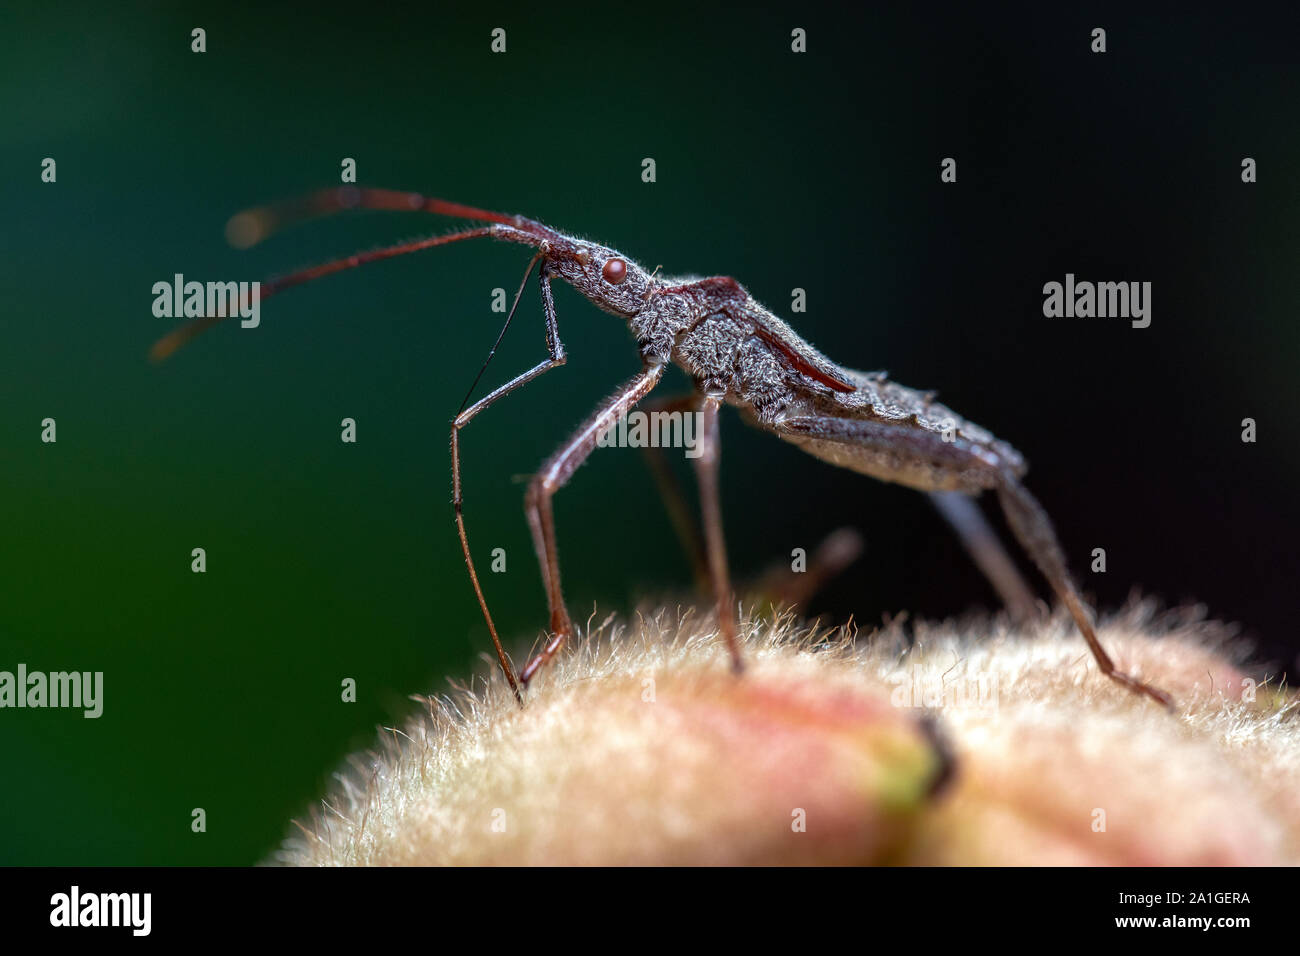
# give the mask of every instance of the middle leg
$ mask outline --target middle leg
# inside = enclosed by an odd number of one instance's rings
[[[710,578],[714,594],[719,627],[730,656],[733,672],[739,674],[744,670],[736,633],[735,610],[732,604],[732,595],[722,522],[718,478],[719,463],[718,416],[721,399],[703,394],[700,399],[702,420],[700,456],[695,459]]]

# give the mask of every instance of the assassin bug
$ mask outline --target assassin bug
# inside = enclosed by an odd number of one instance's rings
[[[694,393],[670,404],[702,414],[701,454],[695,459],[709,575],[722,634],[736,672],[742,668],[734,621],[718,491],[718,411],[724,402],[738,408],[748,422],[831,464],[930,493],[1009,606],[1023,611],[1033,599],[970,498],[986,490],[996,491],[1012,531],[1070,613],[1104,675],[1169,707],[1169,695],[1117,669],[1096,637],[1085,602],[1075,586],[1047,514],[1021,483],[1027,465],[1015,449],[921,392],[890,382],[885,372],[860,372],[840,367],[821,354],[729,277],[692,279],[657,277],[612,248],[564,235],[536,221],[404,192],[344,187],[237,214],[226,228],[232,244],[246,248],[290,222],[350,209],[417,211],[488,224],[366,252],[297,272],[261,285],[261,297],[352,267],[472,238],[491,237],[535,249],[488,362],[508,327],[534,268],[538,266],[548,357],[470,405],[468,401],[488,364],[484,363],[450,428],[455,520],[470,578],[506,679],[516,695],[575,631],[563,599],[551,498],[596,447],[600,436],[653,390],[670,361],[683,368],[695,383]],[[516,677],[496,630],[475,569],[465,528],[460,470],[460,432],[480,411],[567,360],[559,335],[551,282],[563,279],[601,310],[626,320],[639,348],[643,368],[591,414],[530,480],[525,510],[540,565],[550,613],[550,638]],[[154,345],[150,356],[160,361],[223,316],[205,316],[172,331]]]

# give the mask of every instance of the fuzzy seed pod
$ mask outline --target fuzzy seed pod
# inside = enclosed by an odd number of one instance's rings
[[[1293,694],[1248,676],[1225,628],[1180,611],[1157,617],[1151,604],[1136,604],[1101,626],[1100,637],[1121,667],[1171,692],[1178,706],[1173,714],[1101,677],[1072,625],[1062,617],[1013,631],[1001,619],[892,626],[869,636],[810,629],[788,614],[739,622],[748,671],[733,677],[714,626],[692,614],[646,613],[625,628],[606,625],[564,652],[532,686],[521,710],[499,677],[433,700],[400,732],[387,731],[381,751],[353,759],[355,771],[277,854],[276,862],[305,865],[652,864],[1259,865],[1300,863],[1300,719]]]

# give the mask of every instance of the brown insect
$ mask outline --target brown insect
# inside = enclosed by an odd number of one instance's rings
[[[470,577],[504,674],[516,695],[576,631],[563,598],[551,499],[596,447],[600,436],[653,390],[670,361],[683,368],[696,384],[693,393],[664,406],[700,412],[704,430],[696,463],[708,569],[721,630],[735,671],[741,671],[718,491],[718,411],[723,402],[737,407],[749,422],[832,464],[930,493],[1011,610],[1025,615],[1033,605],[1032,597],[971,498],[987,489],[996,491],[1013,533],[1067,607],[1104,675],[1169,707],[1169,695],[1116,668],[1095,635],[1086,604],[1075,587],[1048,516],[1020,482],[1027,468],[1019,452],[923,393],[890,382],[885,373],[844,369],[823,356],[729,277],[679,279],[658,277],[610,247],[568,236],[521,216],[510,216],[410,193],[348,187],[318,192],[297,201],[246,211],[232,218],[226,232],[234,245],[248,247],[289,222],[349,209],[420,211],[490,224],[367,252],[300,271],[262,285],[261,297],[361,264],[477,237],[491,237],[535,248],[492,354],[509,326],[531,273],[538,264],[548,357],[470,405],[468,394],[450,428],[455,519]],[[567,360],[559,335],[551,285],[556,278],[568,283],[600,309],[626,320],[639,348],[643,368],[595,410],[533,476],[526,493],[526,510],[550,609],[550,639],[516,676],[495,629],[474,565],[465,528],[460,467],[460,432],[474,417],[500,399]],[[153,346],[151,357],[161,360],[223,316],[206,316],[176,329]]]

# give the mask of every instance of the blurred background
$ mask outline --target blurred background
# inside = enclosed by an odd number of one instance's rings
[[[1181,5],[1175,21],[1116,11],[817,12],[808,3],[736,14],[632,5],[380,9],[317,2],[297,13],[262,6],[130,4],[6,7],[0,32],[0,191],[0,669],[104,671],[104,712],[0,710],[0,864],[246,864],[262,859],[323,793],[341,759],[414,711],[408,698],[487,672],[488,638],[463,567],[450,507],[448,423],[500,326],[491,290],[516,288],[528,256],[519,246],[469,242],[340,274],[268,301],[257,332],[222,326],[158,367],[145,360],[148,346],[173,323],[151,314],[155,281],[252,280],[456,224],[428,217],[360,213],[302,226],[244,253],[224,244],[223,223],[239,208],[339,183],[340,160],[355,157],[361,184],[413,190],[530,217],[616,247],[664,274],[732,275],[834,360],[924,389],[1020,448],[1077,573],[1104,612],[1136,589],[1240,624],[1272,674],[1295,670],[1300,411],[1297,407],[1300,97],[1292,30],[1245,12],[1206,14]],[[929,619],[994,605],[994,596],[923,495],[828,467],[728,415],[723,420],[722,492],[733,572],[744,579],[845,524],[865,535],[866,553],[809,607],[869,626],[898,611]],[[522,512],[523,481],[594,405],[640,366],[627,329],[561,285],[555,295],[569,364],[483,414],[464,434],[467,523],[498,626],[519,659],[546,626],[545,603]],[[575,619],[628,611],[649,594],[689,599],[690,573],[637,451],[599,451],[555,501],[568,604]],[[1041,286],[1070,272],[1082,279],[1153,282],[1153,322],[1043,318]],[[489,388],[544,357],[541,309],[532,286],[483,386]],[[1087,573],[1094,547],[1107,549],[1107,574]],[[958,183],[939,183],[942,158],[958,160]],[[357,420],[357,444],[339,442],[341,418]],[[1090,53],[1090,30],[1106,28],[1108,53]],[[507,573],[486,572],[495,547],[507,551]],[[1258,183],[1240,181],[1244,156],[1258,160]],[[192,548],[206,548],[207,573],[190,573]],[[57,159],[57,183],[40,182],[42,158]],[[507,53],[489,52],[494,27],[507,30]],[[790,314],[794,287],[806,289],[808,312]],[[1244,417],[1257,419],[1258,443],[1240,441]],[[206,29],[207,53],[190,52],[192,28]],[[340,702],[342,679],[357,680],[358,702]],[[807,30],[807,54],[791,53],[793,28]],[[57,444],[40,442],[45,417],[57,419]],[[642,158],[656,159],[657,183],[641,182]],[[207,833],[190,831],[194,807],[206,809]],[[674,371],[661,393],[686,386]]]

